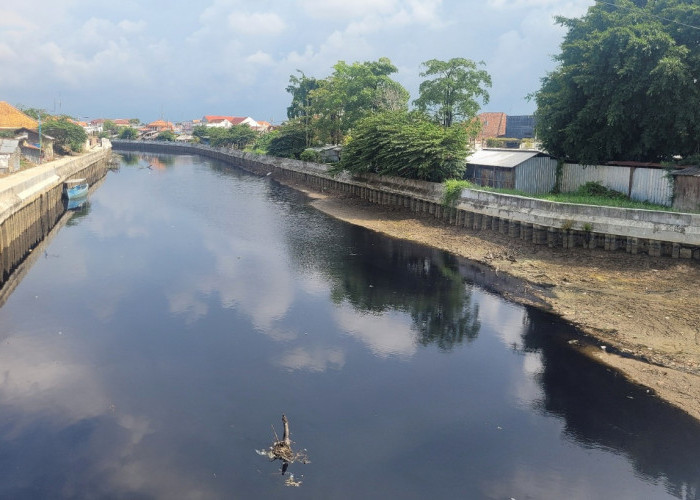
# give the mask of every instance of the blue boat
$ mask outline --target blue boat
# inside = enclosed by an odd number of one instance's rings
[[[73,179],[65,182],[65,195],[68,200],[79,198],[83,198],[87,196],[89,187],[88,182],[84,179]]]

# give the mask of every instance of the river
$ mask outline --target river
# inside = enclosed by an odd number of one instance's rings
[[[545,313],[509,302],[468,279],[470,263],[442,251],[391,239],[336,220],[310,207],[304,195],[274,182],[201,157],[127,154],[119,171],[111,172],[85,205],[39,251],[31,268],[0,310],[0,498],[134,498],[138,499],[299,498],[307,499],[432,498],[517,499],[700,498],[700,424],[572,348],[569,342],[580,337],[574,328]],[[283,477],[280,464],[258,454],[282,434],[281,414],[288,416],[294,450],[306,452],[310,463],[292,462]]]

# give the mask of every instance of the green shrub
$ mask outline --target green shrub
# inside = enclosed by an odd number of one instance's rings
[[[454,207],[461,194],[463,189],[474,187],[473,184],[466,180],[450,179],[443,182],[443,193],[442,204],[446,207]]]
[[[319,152],[312,149],[305,149],[300,155],[300,160],[308,162],[312,162],[319,163],[321,162],[321,156]]]
[[[587,183],[579,187],[575,193],[581,196],[590,196],[616,199],[629,198],[625,194],[608,188],[597,182],[587,182]]]

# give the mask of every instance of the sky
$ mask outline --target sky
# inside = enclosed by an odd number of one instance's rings
[[[140,118],[144,123],[161,118],[175,122],[215,115],[248,116],[278,124],[284,121],[292,96],[285,91],[290,76],[298,70],[311,77],[326,78],[340,59],[349,63],[388,57],[399,70],[393,77],[411,93],[411,100],[418,98],[422,62],[432,59],[446,60],[460,57],[483,62],[492,79],[489,102],[480,111],[504,112],[510,115],[532,114],[536,106],[525,97],[539,88],[541,78],[556,67],[552,57],[559,53],[565,29],[555,23],[554,16],[580,17],[595,0],[143,0],[116,0],[105,2],[90,0],[26,0],[0,4],[0,101],[72,116],[83,121],[98,118]]]

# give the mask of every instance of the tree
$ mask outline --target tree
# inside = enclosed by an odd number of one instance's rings
[[[542,79],[542,86],[534,95],[537,106],[537,134],[546,149],[552,154],[586,164],[595,164],[610,160],[667,161],[675,155],[687,156],[700,152],[700,31],[692,26],[700,26],[700,7],[694,0],[670,0],[644,1],[617,0],[615,4],[597,3],[580,19],[558,17],[557,22],[569,29],[556,59],[558,67]]]
[[[479,109],[478,98],[486,105],[489,100],[489,95],[486,89],[491,87],[491,78],[485,70],[479,69],[477,63],[463,58],[454,58],[447,61],[442,61],[434,59],[421,63],[425,70],[420,73],[421,78],[435,76],[435,78],[423,81],[419,88],[419,98],[413,102],[419,110],[432,114],[438,122],[447,128],[456,122],[469,120],[476,116]],[[485,64],[481,61],[479,65]]]
[[[110,120],[105,120],[103,123],[103,131],[107,133],[111,136],[111,135],[115,135],[119,133],[119,128],[115,123],[114,121]]]
[[[37,108],[26,108],[21,105],[18,105],[17,108],[21,110],[25,114],[38,121],[40,117],[43,122],[52,117],[46,110]]]
[[[290,119],[299,119],[305,131],[305,139],[307,147],[311,145],[313,133],[312,129],[313,113],[311,94],[313,90],[317,89],[319,85],[317,79],[308,77],[298,69],[297,71],[301,76],[290,75],[289,84],[285,90],[292,95],[292,102],[287,109],[287,117]]]
[[[123,128],[122,128],[119,134],[119,138],[121,139],[132,140],[137,138],[139,134],[137,129],[130,127],[125,127]]]
[[[306,148],[306,135],[303,124],[298,120],[291,120],[280,127],[274,134],[275,134],[270,140],[267,146],[267,154],[280,157],[299,158],[301,154]]]
[[[158,134],[155,139],[155,140],[160,141],[164,141],[173,142],[176,140],[176,136],[174,132],[171,130],[164,130]]]
[[[321,141],[339,144],[357,122],[371,113],[389,110],[406,110],[410,94],[399,84],[388,76],[398,70],[387,57],[376,61],[348,64],[341,60],[335,64],[333,74],[326,79],[318,82],[318,88],[309,92],[313,111],[317,119],[315,127]]]
[[[65,154],[71,151],[78,152],[82,150],[87,139],[87,135],[84,129],[80,126],[71,122],[67,117],[48,119],[42,126],[42,132],[54,138],[54,147],[59,151]]]
[[[461,178],[466,166],[467,148],[469,129],[461,125],[443,127],[433,121],[427,116],[418,112],[393,111],[373,114],[358,123],[351,139],[343,150],[340,167],[353,173],[376,173],[382,175],[391,175],[436,182],[454,178]]]

